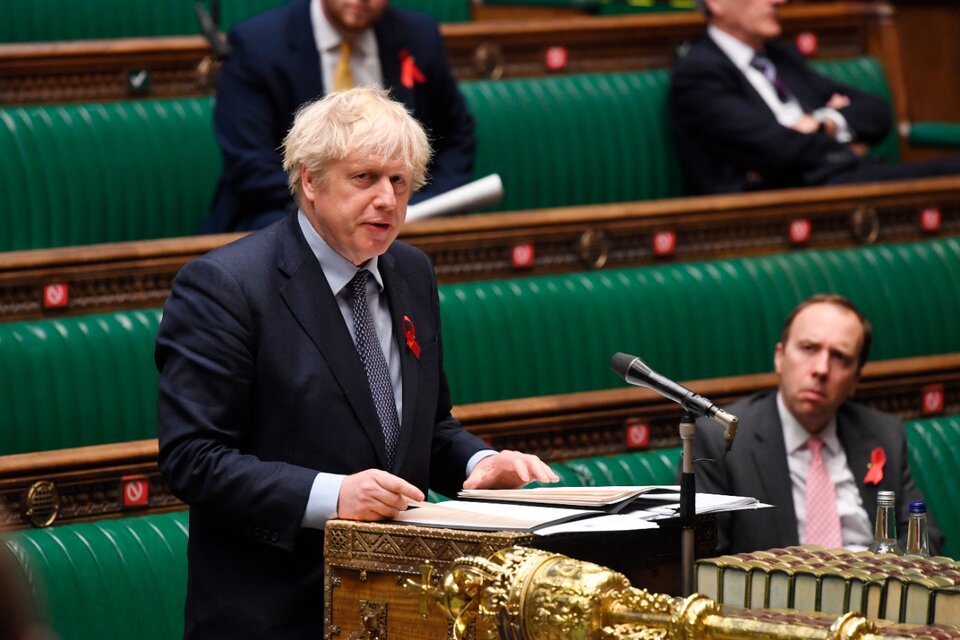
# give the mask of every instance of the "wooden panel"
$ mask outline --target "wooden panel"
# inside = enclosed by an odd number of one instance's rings
[[[48,522],[58,524],[141,513],[186,508],[170,494],[156,468],[157,440],[124,443],[4,456],[0,457],[0,530],[36,526]],[[630,451],[626,433],[628,425],[646,425],[650,433],[649,449],[679,446],[677,425],[682,412],[677,405],[646,389],[625,386],[619,389],[462,405],[453,411],[467,429],[497,447],[533,452],[549,462]],[[943,395],[942,415],[960,414],[960,353],[868,363],[855,399],[908,420],[925,416],[924,394],[929,390]],[[719,404],[726,404],[751,393],[777,386],[776,376],[772,373],[688,382],[687,387]]]
[[[911,0],[897,3],[896,26],[902,46],[904,92],[910,98],[905,122],[937,121],[960,122],[960,67],[960,4],[953,0]],[[934,150],[906,149],[904,158],[908,160],[920,160],[956,152],[956,150]]]
[[[206,41],[197,35],[168,37],[5,44],[0,44],[0,104],[26,104],[117,100],[144,97],[168,97],[203,95],[211,92],[215,84],[216,65]]]
[[[558,71],[573,73],[672,67],[677,48],[686,42],[703,36],[706,21],[697,11],[552,20],[547,19],[506,22],[479,22],[444,25],[443,30],[452,64],[458,79],[517,77],[545,74]],[[882,58],[882,39],[889,36],[888,32],[879,30],[880,23],[889,13],[888,5],[851,2],[786,5],[780,12],[785,37],[792,38],[801,33],[814,33],[819,46],[814,57],[827,58],[844,58],[869,53]],[[560,69],[548,69],[546,63],[547,51],[553,47],[563,47],[566,53],[566,64]]]
[[[599,17],[542,17],[517,20],[486,20],[442,25],[454,73],[459,79],[517,77],[559,72],[570,73],[658,68],[671,66],[677,46],[702,35],[705,21],[696,11]],[[0,45],[0,103],[11,104],[125,99],[140,96],[161,97],[208,94],[215,85],[216,66],[207,43],[199,36],[190,36]],[[887,5],[858,2],[836,2],[785,6],[781,12],[785,35],[790,38],[807,31],[816,34],[819,47],[816,57],[835,58],[871,53],[880,56],[886,67],[895,61],[884,58],[889,31],[880,30],[881,21],[890,13]],[[547,69],[546,54],[551,47],[563,47],[566,61],[560,68]]]
[[[881,242],[915,241],[937,234],[960,234],[960,176],[910,181],[775,191],[440,218],[417,221],[404,227],[400,238],[428,252],[441,283],[643,265],[779,252],[802,248],[834,248]],[[173,276],[184,263],[241,235],[222,235],[0,253],[0,321],[83,314],[102,311],[160,306],[167,296]],[[939,212],[939,230],[923,231],[920,214],[929,207]],[[809,238],[799,243],[791,240],[791,229],[809,230]],[[48,301],[63,303],[45,307],[45,289],[60,286]],[[664,246],[673,248],[669,254],[658,253]]]

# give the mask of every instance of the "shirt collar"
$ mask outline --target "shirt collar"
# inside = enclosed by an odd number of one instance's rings
[[[320,0],[312,0],[310,4],[310,13],[316,46],[318,51],[332,53],[337,51],[343,39],[326,17],[322,9]],[[375,45],[375,34],[372,28],[366,30],[352,43],[354,53],[362,57],[367,52],[374,50],[371,45]]]
[[[739,69],[743,70],[749,68],[751,62],[756,54],[756,52],[753,48],[737,38],[721,30],[713,25],[708,25],[707,30],[708,35],[715,43]]]
[[[778,411],[783,431],[785,447],[788,456],[805,446],[811,435],[797,420],[786,406],[782,399],[782,394],[778,391],[776,398]],[[837,433],[837,420],[835,414],[819,434],[827,450],[832,454],[838,453],[841,447]]]
[[[298,222],[305,239],[319,262],[332,292],[336,295],[351,281],[358,269],[357,267],[330,247],[311,224],[302,209],[298,211]],[[379,256],[375,256],[363,267],[372,273],[379,290],[383,291],[383,282],[378,266]]]

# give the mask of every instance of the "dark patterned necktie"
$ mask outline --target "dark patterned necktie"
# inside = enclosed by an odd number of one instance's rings
[[[399,424],[390,372],[379,341],[374,324],[367,305],[366,288],[368,278],[371,274],[367,269],[360,269],[349,283],[353,295],[352,308],[353,312],[356,346],[367,376],[376,409],[384,435],[388,462],[388,467],[392,467],[399,434]]]
[[[750,66],[759,71],[764,75],[774,88],[780,101],[786,103],[791,99],[792,95],[788,87],[784,84],[771,60],[763,54],[756,54],[750,63]]]

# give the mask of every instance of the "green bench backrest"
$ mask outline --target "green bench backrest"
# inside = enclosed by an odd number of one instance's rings
[[[60,640],[174,640],[183,636],[183,610],[186,593],[186,554],[188,512],[170,513],[12,532],[5,535],[0,541],[11,549],[33,586],[41,606],[47,613],[48,622]]]
[[[192,235],[207,215],[220,171],[220,156],[211,132],[212,98],[192,98],[0,109],[0,251]],[[500,173],[506,194],[495,210],[513,210],[682,196],[681,171],[666,121],[667,70],[530,78],[516,80],[463,82],[461,88],[477,121],[478,147],[475,177]],[[875,59],[861,58],[836,63],[825,68],[860,87],[885,89],[884,75]],[[892,138],[884,153],[895,158],[896,138]]]
[[[681,458],[681,447],[630,452],[616,455],[591,457],[551,463],[551,467],[560,477],[559,486],[665,485],[676,485],[676,474]]]
[[[670,197],[682,194],[678,160],[665,119],[669,70],[608,74],[589,74],[462,83],[461,88],[477,123],[478,146],[475,170],[476,178],[498,172],[503,180],[505,196],[495,210],[512,210]]]
[[[956,470],[960,468],[960,416],[948,416],[916,420],[906,424],[911,468],[916,485],[924,495],[928,503],[928,509],[936,519],[938,526],[945,535],[946,541],[942,554],[955,558],[960,557],[960,486],[955,479]]]
[[[220,171],[220,155],[211,133],[211,99],[192,98],[6,108],[0,109],[0,251],[192,235],[208,211]]]
[[[192,0],[54,0],[8,0],[4,7],[4,18],[0,23],[0,42],[56,41],[63,40],[190,35],[201,33]],[[466,21],[470,19],[470,0],[393,0],[390,5],[429,13],[442,22]],[[224,31],[240,20],[283,3],[286,0],[220,0],[221,24]],[[202,3],[209,9],[212,1],[206,0]]]
[[[911,244],[790,254],[545,277],[440,286],[446,368],[455,404],[613,388],[625,385],[609,368],[611,355],[620,351],[640,356],[661,373],[679,381],[771,371],[773,351],[783,318],[795,304],[812,293],[834,291],[850,296],[873,322],[876,333],[872,358],[877,360],[960,351],[960,334],[954,325],[960,314],[960,281],[951,275],[960,272],[960,239],[949,238]],[[155,391],[157,380],[151,354],[160,311],[152,310],[0,325],[0,405],[5,409],[0,437],[0,454],[155,437]]]
[[[0,406],[3,412],[0,422],[0,455],[149,438],[156,436],[156,395],[158,376],[153,365],[153,345],[160,319],[160,310],[145,310],[52,320],[0,324]]]
[[[478,145],[475,178],[498,172],[505,186],[503,202],[485,211],[500,211],[653,199],[683,196],[682,172],[668,123],[669,70],[653,70],[606,74],[590,74],[461,83],[461,88],[477,123]],[[875,58],[861,57],[839,61],[815,63],[815,67],[849,85],[890,98],[884,70]],[[900,159],[895,129],[874,153],[895,161]]]
[[[874,323],[874,346],[870,357],[875,360],[960,351],[960,332],[955,328],[960,306],[960,239],[945,238],[928,242],[838,250],[810,251],[716,261],[652,266],[619,270],[444,285],[440,287],[446,370],[454,400],[463,403],[611,388],[625,384],[610,369],[610,356],[619,351],[639,356],[661,373],[679,381],[771,371],[773,350],[785,315],[801,300],[817,292],[838,292],[851,298]]]

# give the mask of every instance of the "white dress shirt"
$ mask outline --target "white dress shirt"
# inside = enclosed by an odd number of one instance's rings
[[[334,73],[340,57],[340,46],[343,39],[327,19],[320,5],[320,0],[313,0],[310,5],[310,12],[316,46],[319,53],[325,94],[332,93]],[[365,30],[352,44],[353,48],[350,65],[351,73],[356,86],[383,86],[383,76],[381,68],[377,41],[373,28]]]

